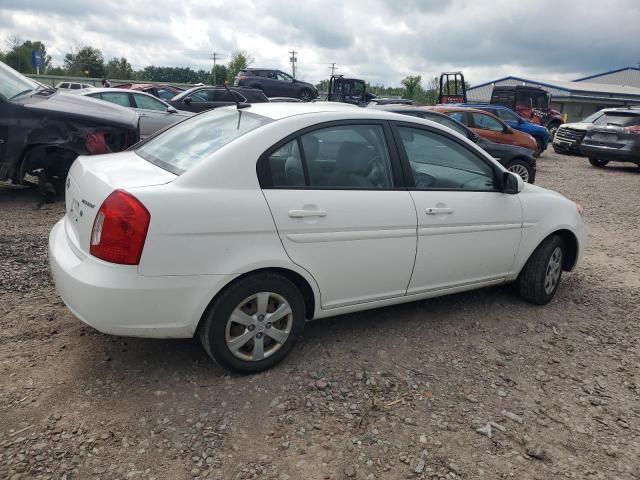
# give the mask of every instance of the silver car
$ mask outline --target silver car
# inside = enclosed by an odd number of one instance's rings
[[[143,139],[159,130],[193,115],[193,113],[185,111],[179,110],[163,101],[147,93],[123,89],[109,88],[92,88],[75,91],[73,93],[107,101],[124,107],[133,108],[140,115],[140,137]]]

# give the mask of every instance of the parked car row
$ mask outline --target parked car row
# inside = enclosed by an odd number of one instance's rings
[[[504,143],[498,143],[485,139],[463,124],[452,117],[428,107],[397,105],[380,105],[371,108],[413,116],[433,121],[449,128],[473,142],[488,153],[508,170],[519,175],[526,183],[534,183],[536,171],[536,158],[530,149]]]
[[[640,166],[640,107],[622,107],[603,109],[589,116],[580,122],[566,124],[560,127],[553,142],[553,147],[556,152],[575,154],[587,157],[592,165],[596,167],[604,167],[610,162],[629,162]]]

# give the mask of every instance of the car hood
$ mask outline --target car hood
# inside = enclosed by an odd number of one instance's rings
[[[591,123],[579,122],[576,122],[572,123],[566,123],[561,126],[564,128],[568,128],[576,130],[580,130],[585,131],[591,127],[592,125]]]
[[[48,97],[36,95],[26,98],[21,103],[27,108],[56,115],[62,115],[66,117],[94,121],[114,126],[124,126],[131,129],[137,128],[139,118],[137,113],[130,109],[113,104],[79,95],[58,92]]]

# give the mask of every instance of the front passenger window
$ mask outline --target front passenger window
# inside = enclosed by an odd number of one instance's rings
[[[472,113],[474,124],[476,128],[489,130],[499,132],[503,132],[504,126],[497,120],[488,115],[474,112]]]
[[[413,174],[416,189],[423,190],[435,189],[442,190],[494,191],[494,175],[492,167],[472,152],[455,141],[441,134],[429,131],[407,127],[398,127],[400,137]]]

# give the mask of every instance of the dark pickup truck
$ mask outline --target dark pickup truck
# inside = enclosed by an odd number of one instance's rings
[[[139,141],[138,115],[129,109],[91,98],[63,93],[28,78],[0,62],[0,181],[9,180],[16,184],[24,183],[26,177],[31,175],[50,180],[64,180],[71,165],[77,156],[115,152],[123,150]]]

